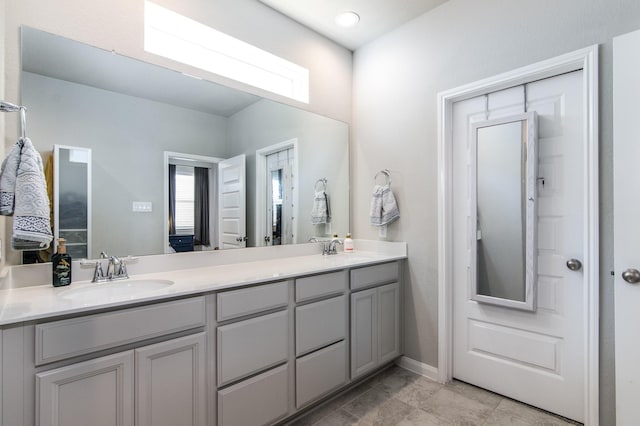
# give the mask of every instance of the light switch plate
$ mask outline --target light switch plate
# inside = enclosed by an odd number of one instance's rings
[[[152,202],[136,201],[134,201],[132,205],[132,211],[134,212],[138,212],[147,213],[152,212]]]

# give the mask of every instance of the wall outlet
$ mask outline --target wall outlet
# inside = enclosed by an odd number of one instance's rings
[[[138,212],[147,213],[152,212],[152,202],[134,201],[132,205],[132,211],[134,212]]]

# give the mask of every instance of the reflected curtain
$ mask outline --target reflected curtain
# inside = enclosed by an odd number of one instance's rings
[[[195,189],[194,206],[194,210],[195,218],[194,223],[195,243],[207,246],[211,245],[209,237],[210,233],[209,224],[210,209],[209,200],[209,168],[194,167],[194,185]]]
[[[170,164],[169,167],[169,205],[168,207],[169,213],[168,217],[169,235],[172,235],[176,233],[175,224],[175,218],[176,196],[176,165]]]

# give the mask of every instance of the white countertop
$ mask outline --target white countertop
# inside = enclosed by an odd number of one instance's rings
[[[94,297],[68,297],[70,290],[98,286],[107,286],[126,281],[118,281],[92,284],[89,280],[74,282],[69,286],[55,288],[49,284],[42,285],[18,286],[0,291],[0,326],[15,323],[122,306],[143,302],[158,301],[175,297],[198,294],[236,287],[312,274],[344,269],[407,258],[406,243],[392,243],[391,249],[385,249],[384,244],[377,242],[368,246],[372,251],[359,250],[353,253],[342,253],[330,256],[323,256],[319,254],[306,254],[295,256],[280,249],[279,254],[288,254],[273,259],[273,253],[266,250],[255,251],[246,256],[249,261],[237,260],[227,264],[186,268],[149,273],[134,273],[130,267],[130,282],[132,286],[139,280],[171,280],[173,284],[160,289],[138,292],[134,295],[124,295],[114,292],[98,300]],[[266,259],[257,259],[256,253],[267,253]],[[193,263],[189,257],[182,257],[186,265]]]

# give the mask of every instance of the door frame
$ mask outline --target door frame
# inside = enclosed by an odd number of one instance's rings
[[[583,327],[585,368],[584,387],[585,425],[597,425],[599,421],[599,254],[598,135],[598,44],[586,48],[439,93],[438,98],[438,304],[438,381],[445,383],[453,379],[453,254],[453,233],[452,172],[453,168],[452,145],[453,130],[452,117],[454,103],[493,92],[574,71],[583,69],[583,105],[585,154],[583,159],[585,187],[584,196],[585,223],[583,229],[585,243],[583,272],[586,285],[583,299],[584,317]]]
[[[296,244],[298,237],[298,215],[299,211],[298,198],[298,189],[299,184],[298,177],[299,152],[298,143],[298,138],[294,138],[256,150],[256,192],[255,211],[256,247],[266,246],[263,237],[266,233],[266,213],[262,207],[266,204],[267,200],[266,187],[267,156],[274,153],[291,148],[293,148],[294,155],[292,171],[294,187],[292,193],[292,200],[294,207],[292,212],[293,216],[292,225],[293,236],[292,244]]]

